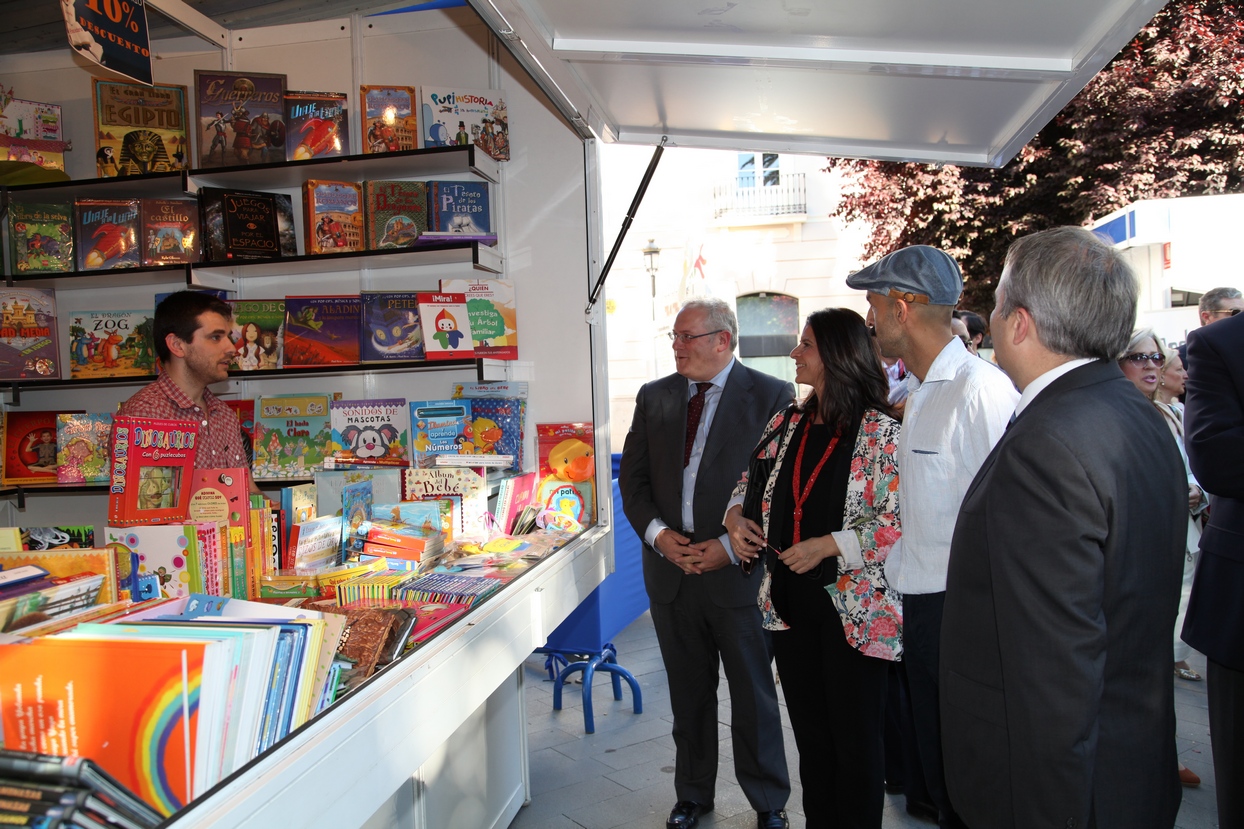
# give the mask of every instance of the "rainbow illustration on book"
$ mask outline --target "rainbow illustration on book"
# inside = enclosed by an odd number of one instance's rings
[[[189,665],[184,653],[180,669],[170,672],[154,685],[138,724],[138,737],[135,754],[131,759],[133,776],[139,783],[138,795],[167,816],[183,807],[192,795],[193,749],[202,678],[201,663]],[[182,763],[171,763],[173,769],[184,768],[186,779],[175,784],[169,779],[171,754],[179,751],[185,755]],[[187,793],[184,801],[179,792]]]

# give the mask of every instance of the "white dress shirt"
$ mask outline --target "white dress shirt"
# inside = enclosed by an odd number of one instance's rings
[[[923,382],[909,373],[909,389],[897,457],[902,537],[887,557],[885,571],[889,583],[903,594],[930,594],[944,591],[952,536],[961,502],[982,463],[1005,430],[1020,397],[1010,379],[995,366],[969,353],[960,339],[951,338],[932,363]]]
[[[1038,394],[1060,377],[1077,368],[1093,361],[1093,358],[1077,358],[1062,364],[1038,376],[1026,386],[1015,409],[1016,418],[1027,407]]]
[[[709,381],[712,385],[705,393],[704,405],[696,434],[693,442],[689,461],[683,472],[681,515],[683,527],[690,534],[694,529],[693,503],[698,470],[712,422],[723,392],[725,383],[735,363],[733,357],[728,365]],[[656,550],[656,536],[669,526],[658,518],[651,521],[645,532],[644,537],[649,546]],[[718,537],[732,562],[737,562],[727,533]],[[696,384],[703,381],[687,380],[687,401],[697,393]]]

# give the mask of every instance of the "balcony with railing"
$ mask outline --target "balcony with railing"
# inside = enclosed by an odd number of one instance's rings
[[[805,174],[775,173],[765,172],[762,186],[756,186],[755,175],[740,174],[732,183],[715,187],[713,194],[714,218],[718,220],[730,220],[742,218],[764,218],[807,214]]]

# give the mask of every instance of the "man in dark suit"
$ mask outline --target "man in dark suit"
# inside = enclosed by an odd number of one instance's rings
[[[1194,475],[1213,497],[1209,523],[1201,537],[1200,550],[1182,634],[1184,641],[1208,657],[1207,691],[1219,821],[1221,829],[1244,828],[1244,462],[1244,315],[1237,315],[1189,333],[1188,342],[1189,368],[1185,422],[1186,448]]]
[[[946,781],[954,806],[969,827],[1096,827],[1100,829],[1159,829],[1172,826],[1179,807],[1170,635],[1178,605],[1187,522],[1186,472],[1158,410],[1122,375],[1115,358],[1125,349],[1136,314],[1138,286],[1132,271],[1114,248],[1084,229],[1065,227],[1028,236],[1010,246],[991,321],[996,358],[1022,392],[1014,420],[980,469],[962,503],[951,546],[941,643],[941,707]]]
[[[781,829],[788,825],[784,809],[790,791],[769,652],[756,602],[760,578],[746,576],[738,566],[722,522],[727,503],[769,418],[793,400],[793,386],[736,362],[737,322],[730,307],[718,299],[696,299],[684,304],[671,331],[677,373],[642,386],[620,463],[620,489],[627,518],[644,540],[643,567],[652,616],[669,681],[676,753],[675,784],[677,802],[667,822],[668,829],[691,829],[713,807],[718,759],[718,664],[724,664],[731,700],[735,766],[738,782],[758,815],[759,829]]]

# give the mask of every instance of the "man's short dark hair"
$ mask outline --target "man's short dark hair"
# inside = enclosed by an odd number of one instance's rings
[[[162,362],[167,362],[172,357],[166,342],[167,335],[172,333],[185,342],[190,342],[200,326],[198,318],[203,312],[213,311],[230,320],[232,316],[232,310],[228,303],[211,294],[198,291],[185,290],[170,294],[156,306],[153,328],[154,344],[157,355]]]
[[[956,310],[952,313],[954,317],[963,321],[967,327],[970,337],[975,341],[978,336],[982,338],[985,336],[987,329],[984,319],[978,314],[969,310]]]

